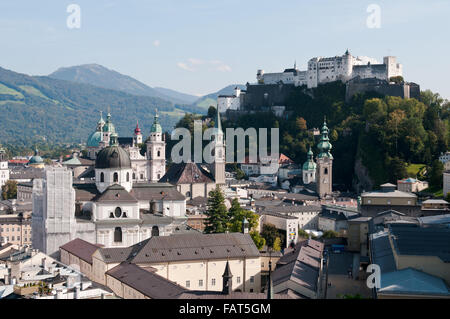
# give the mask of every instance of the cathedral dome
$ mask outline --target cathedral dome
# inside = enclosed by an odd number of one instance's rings
[[[31,157],[28,163],[29,164],[40,164],[44,163],[43,158],[39,156],[38,151],[36,148],[34,156]]]
[[[87,143],[87,147],[98,147],[100,142],[101,142],[102,138],[102,134],[100,131],[96,131],[92,133],[91,134],[88,138]]]
[[[131,168],[131,161],[128,153],[124,149],[116,145],[112,145],[114,146],[107,147],[101,150],[97,155],[95,163],[95,168],[103,169],[108,168]]]

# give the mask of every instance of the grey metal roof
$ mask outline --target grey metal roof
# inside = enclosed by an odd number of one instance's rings
[[[389,225],[389,230],[393,243],[394,248],[399,255],[411,255],[432,256],[436,256],[445,262],[450,262],[450,228],[441,228],[433,227],[427,228],[403,225]]]
[[[418,219],[421,225],[422,224],[450,224],[450,214],[445,214],[443,215],[437,215],[433,216],[419,217]]]
[[[392,249],[389,240],[389,235],[387,231],[384,231],[376,233],[370,235],[371,257],[371,263],[379,265],[382,273],[392,272],[396,270],[396,265]]]
[[[104,248],[98,249],[103,259],[107,263],[120,263],[124,261],[129,260],[135,256],[140,249],[147,243],[149,239],[143,241],[136,244],[132,246],[126,247],[108,248]]]
[[[264,212],[286,213],[310,212],[319,212],[322,210],[321,206],[307,205],[302,205],[294,206],[290,205],[288,206],[275,206],[265,207]]]
[[[114,278],[140,292],[151,299],[168,299],[175,298],[182,293],[186,291],[186,289],[156,274],[154,269],[144,269],[134,264],[128,262],[124,262],[106,272],[106,274]]]
[[[97,245],[93,244],[81,239],[77,238],[59,247],[61,248],[60,249],[64,250],[91,264],[92,264],[92,254],[99,249],[101,245]]]
[[[92,200],[96,202],[116,202],[120,203],[122,202],[137,203],[137,199],[123,187],[121,185],[115,184],[110,186],[102,193],[97,194]]]
[[[249,234],[235,233],[205,234],[194,233],[189,234],[182,234],[174,236],[169,236],[151,237],[148,241],[132,260],[136,264],[189,260],[221,259],[226,258],[259,257],[260,255],[258,250]]]
[[[379,293],[383,293],[405,295],[411,294],[418,295],[450,296],[450,292],[444,281],[442,279],[412,268],[407,268],[400,270],[383,274],[381,275],[381,287],[376,291]]]

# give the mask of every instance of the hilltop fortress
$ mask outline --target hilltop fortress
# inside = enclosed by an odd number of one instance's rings
[[[224,114],[227,110],[244,111],[270,109],[276,114],[283,113],[286,99],[295,87],[304,86],[309,89],[315,88],[322,84],[336,81],[340,81],[346,84],[346,99],[349,100],[354,94],[371,91],[386,95],[397,96],[404,98],[418,98],[420,94],[420,89],[419,85],[402,81],[397,77],[403,77],[403,68],[395,56],[387,56],[383,58],[383,63],[379,63],[376,59],[368,57],[355,57],[347,50],[342,56],[328,57],[314,57],[307,62],[307,70],[303,71],[299,70],[295,63],[293,68],[289,68],[280,73],[266,73],[262,70],[258,70],[256,77],[257,82],[252,84],[247,83],[246,90],[235,89],[234,95],[220,95],[217,100],[219,111]],[[391,80],[397,78],[396,83]]]

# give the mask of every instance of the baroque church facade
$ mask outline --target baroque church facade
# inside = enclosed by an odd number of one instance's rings
[[[60,246],[76,238],[80,238],[89,242],[107,247],[128,247],[153,236],[169,236],[186,223],[186,194],[190,198],[195,195],[207,197],[209,191],[219,185],[225,184],[225,146],[222,133],[215,144],[215,155],[224,159],[217,164],[213,163],[210,172],[204,171],[208,175],[207,186],[201,192],[197,192],[197,174],[186,181],[192,193],[185,191],[175,179],[167,178],[168,174],[174,174],[169,170],[166,174],[165,149],[166,145],[160,124],[156,115],[146,143],[147,149],[145,156],[141,155],[140,150],[143,140],[141,131],[137,123],[133,138],[119,138],[109,113],[105,122],[101,116],[95,131],[89,137],[87,143],[88,158],[95,159],[92,180],[74,179],[71,170],[66,167],[46,167],[43,179],[35,179],[33,183],[33,202],[32,241],[34,247],[50,255],[57,254]],[[220,118],[216,119],[216,128],[221,132]],[[185,165],[194,163],[181,163]]]

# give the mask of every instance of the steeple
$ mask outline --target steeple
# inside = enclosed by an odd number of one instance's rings
[[[135,135],[140,135],[141,133],[141,129],[139,128],[138,119],[137,122],[136,127],[134,131]]]
[[[227,260],[226,266],[224,272],[222,276],[223,278],[223,288],[222,293],[225,294],[231,294],[232,290],[232,276],[233,278],[230,268],[229,261]]]
[[[274,299],[273,287],[273,283],[271,275],[272,269],[272,262],[273,261],[269,260],[269,271],[267,293],[267,299]]]
[[[325,116],[323,126],[321,130],[321,137],[320,141],[318,145],[319,152],[318,157],[320,158],[327,157],[331,159],[333,159],[333,157],[330,152],[332,148],[332,144],[329,141],[329,135],[328,137],[329,130],[327,126],[326,120]]]
[[[221,123],[219,108],[217,106],[217,111],[215,125],[214,127],[220,131],[218,132],[222,132],[223,134]]]
[[[151,133],[162,133],[162,129],[160,124],[159,121],[159,117],[156,110],[155,112],[154,121],[151,128]]]
[[[110,146],[118,146],[118,134],[114,132],[114,133],[111,134],[110,139]]]

